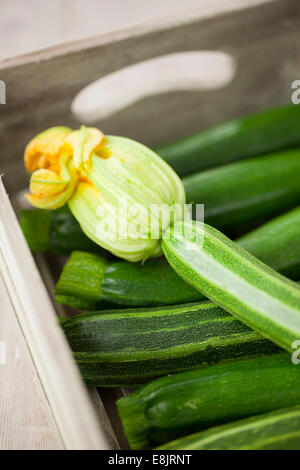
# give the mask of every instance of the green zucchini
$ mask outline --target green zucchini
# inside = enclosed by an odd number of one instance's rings
[[[226,122],[155,149],[157,153],[169,163],[180,176],[189,174],[248,157],[279,150],[288,147],[299,144],[300,112],[300,106],[291,105],[267,110]]]
[[[292,363],[289,354],[284,353],[267,356],[230,361],[204,368],[160,378],[145,385],[132,394],[117,401],[118,409],[126,435],[132,449],[143,449],[159,445],[176,438],[214,426],[245,418],[257,414],[269,412],[274,410],[299,404],[300,400],[300,368]]]
[[[233,314],[249,326],[288,351],[293,351],[292,343],[300,338],[300,286],[274,271],[214,228],[199,222],[186,221],[175,223],[174,227],[168,230],[162,242],[162,247],[166,257],[170,264],[181,277],[227,311]]]
[[[74,250],[79,249],[88,251],[105,252],[100,247],[90,240],[82,231],[78,223],[66,205],[63,208],[52,211],[37,209],[26,209],[21,212],[20,219],[20,224],[30,249],[34,252],[48,252],[60,254],[68,254]]]
[[[258,220],[263,217],[271,217],[293,208],[300,204],[300,184],[299,180],[300,168],[300,149],[294,149],[288,151],[257,157],[234,163],[193,175],[183,180],[188,202],[204,204],[204,211],[205,222],[221,230],[231,230],[241,224]]]
[[[39,210],[40,209],[33,210],[27,209],[22,211],[20,217],[20,224],[24,235],[26,239],[30,249],[34,252],[44,252],[49,249],[50,241],[49,233],[53,214],[49,211]]]
[[[102,306],[104,302],[117,306],[134,306],[139,307],[146,306],[169,305],[196,301],[205,299],[203,295],[180,278],[169,265],[164,258],[148,260],[145,264],[131,263],[124,261],[107,261],[103,258],[91,253],[74,251],[64,267],[55,289],[56,300],[61,303],[89,310]]]
[[[56,295],[55,297],[57,302],[61,304],[66,305],[78,310],[85,311],[91,311],[96,310],[98,303],[85,297],[86,298],[82,298],[69,295]],[[115,305],[109,302],[106,302],[102,300],[101,303],[101,310],[108,310],[116,307],[115,306]]]
[[[291,279],[296,280],[300,280],[300,207],[276,218],[256,229],[241,237],[237,240],[238,244],[269,266]]]
[[[171,442],[159,447],[160,450],[300,450],[300,405],[249,418],[236,422],[214,428],[187,436]]]
[[[232,316],[210,302],[204,302],[168,307],[107,311],[78,315],[69,319],[61,319],[61,324],[83,378],[88,385],[106,387],[134,386],[145,382],[155,377],[192,369],[229,359],[274,353],[280,351],[278,347],[250,329]]]
[[[74,252],[64,267],[56,287],[56,300],[60,303],[84,310],[92,310],[103,309],[105,301],[110,306],[130,306],[143,307],[161,305],[170,305],[203,300],[205,296],[181,279],[164,259],[149,260],[143,264],[130,263],[123,261],[117,261],[109,262],[93,254],[82,252]],[[300,279],[300,207],[265,224],[242,238],[238,239],[238,243],[254,255],[274,269],[296,280]]]

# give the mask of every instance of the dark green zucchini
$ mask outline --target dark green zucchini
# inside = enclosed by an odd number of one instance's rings
[[[165,259],[149,260],[144,264],[129,263],[124,261],[109,262],[98,256],[82,252],[74,252],[64,267],[56,287],[56,300],[60,303],[84,310],[95,310],[104,307],[105,302],[109,305],[145,307],[159,305],[171,305],[202,300],[204,296],[180,278],[170,266]],[[254,255],[277,271],[289,276],[296,280],[300,279],[300,207],[264,225],[238,240],[238,243]]]
[[[50,241],[50,229],[53,213],[49,211],[41,210],[37,209],[31,210],[32,209],[22,210],[20,217],[20,224],[24,235],[31,251],[36,252],[44,252],[49,249]]]
[[[300,201],[300,149],[294,149],[238,162],[204,172],[193,175],[183,180],[188,202],[204,204],[204,214],[205,222],[219,229],[228,231],[244,223],[256,221],[264,216],[269,218],[299,205]]]
[[[260,415],[214,428],[190,435],[168,443],[158,448],[161,450],[300,450],[300,405],[288,408],[277,411]]]
[[[98,252],[105,252],[101,248],[89,239],[82,231],[78,223],[66,205],[63,208],[52,211],[37,209],[27,209],[22,211],[20,217],[20,224],[30,249],[34,252],[48,252],[60,254],[68,254],[74,250],[79,249]]]
[[[122,398],[117,402],[119,414],[121,418],[126,435],[132,449],[142,449],[152,447],[169,441],[173,439],[217,425],[286,407],[293,406],[300,403],[300,371],[298,366],[291,363],[291,358],[287,353],[256,358],[242,359],[157,379],[150,383],[145,385],[129,396]]]
[[[238,244],[272,268],[291,279],[296,280],[300,280],[300,207],[278,217],[245,235],[237,240]]]
[[[123,310],[119,310],[78,315],[70,319],[62,319],[61,323],[82,375],[88,385],[105,387],[132,386],[146,382],[155,377],[192,369],[230,359],[279,352],[279,348],[250,329],[232,316],[210,302],[203,302],[169,307]]]
[[[300,106],[291,105],[283,107],[271,109],[226,122],[160,147],[156,149],[157,153],[167,161],[180,176],[182,176],[245,158],[279,150],[288,147],[299,144],[300,112]]]
[[[167,233],[162,243],[162,247],[166,257],[170,264],[180,276],[225,310],[233,314],[249,326],[288,351],[293,351],[292,343],[300,338],[300,286],[278,273],[212,227],[199,222],[187,221],[176,223]]]

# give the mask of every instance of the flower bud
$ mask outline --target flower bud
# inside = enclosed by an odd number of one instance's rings
[[[27,146],[25,157],[26,166],[29,171],[39,168],[31,175],[30,188],[31,194],[26,197],[33,205],[47,209],[53,209],[67,202],[73,214],[88,237],[117,256],[130,261],[138,261],[162,254],[160,240],[165,230],[175,221],[183,217],[185,198],[184,188],[180,179],[167,163],[154,152],[140,143],[123,137],[105,136],[97,129],[84,127],[72,132],[63,128],[55,128],[42,133]],[[44,144],[49,138],[49,145]]]

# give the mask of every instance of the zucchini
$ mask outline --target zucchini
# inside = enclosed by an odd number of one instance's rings
[[[170,264],[181,277],[227,311],[233,314],[249,326],[288,351],[292,351],[293,342],[300,339],[300,286],[274,271],[214,228],[199,222],[187,221],[185,222],[178,222],[168,230],[162,242],[162,247],[166,257]]]
[[[69,295],[56,295],[55,298],[57,303],[64,305],[69,306],[75,309],[80,310],[88,311],[89,310],[95,310],[97,306],[97,302],[91,300]],[[102,303],[101,305],[102,309],[105,308]]]
[[[300,372],[298,367],[292,364],[290,356],[285,353],[267,356],[230,361],[204,368],[160,378],[143,386],[132,394],[117,401],[118,409],[126,435],[132,449],[143,449],[159,445],[173,439],[217,425],[245,418],[252,415],[269,412],[274,410],[299,404],[300,400]]]
[[[95,310],[104,308],[104,301],[110,306],[131,306],[142,307],[162,305],[170,305],[203,300],[205,296],[181,279],[164,259],[149,260],[144,264],[129,263],[124,261],[117,261],[109,262],[93,254],[81,252],[74,252],[64,267],[56,287],[56,300],[60,303],[84,310]],[[300,208],[299,208],[271,221],[238,240],[238,243],[254,255],[277,271],[289,276],[296,280],[300,279]]]
[[[90,386],[113,387],[134,386],[150,380],[155,377],[191,369],[229,359],[279,352],[279,348],[209,301],[198,303],[167,307],[100,312],[79,315],[69,319],[61,319],[60,321],[84,380]]]
[[[241,237],[237,240],[238,244],[272,268],[291,279],[296,280],[300,280],[300,207],[276,218],[256,229]]]
[[[171,442],[159,447],[160,450],[300,450],[300,405],[245,419],[240,421],[217,427],[187,436]]]
[[[113,306],[132,306],[139,307],[146,306],[168,305],[204,300],[203,295],[180,278],[169,265],[164,258],[148,260],[145,264],[131,263],[124,261],[108,261],[94,254],[84,252],[74,251],[65,265],[55,289],[56,300],[65,304],[89,310],[96,309],[105,302]]]
[[[263,156],[234,163],[193,175],[183,180],[186,193],[187,201],[205,205],[205,222],[221,230],[231,230],[241,224],[258,220],[263,217],[271,217],[293,208],[299,204],[300,198],[300,185],[299,181],[300,167],[300,149],[295,149]]]
[[[180,176],[189,174],[248,157],[279,150],[288,147],[299,144],[300,106],[291,105],[267,110],[229,121],[155,149],[157,153],[169,163]]]
[[[66,205],[63,208],[52,211],[37,209],[26,209],[21,212],[20,219],[20,224],[24,235],[32,252],[48,252],[60,254],[68,254],[74,250],[79,249],[98,252],[104,252],[101,248],[89,239],[82,231],[78,223]]]

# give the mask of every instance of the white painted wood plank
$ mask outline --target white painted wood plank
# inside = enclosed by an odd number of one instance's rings
[[[102,450],[116,448],[116,442],[110,426],[103,414],[101,421],[96,415],[65,338],[57,322],[55,311],[40,277],[7,196],[0,180],[0,270],[16,316],[32,358],[35,370],[48,402],[65,449],[93,450],[98,449]]]
[[[15,317],[13,309],[0,273],[0,391],[0,450],[16,449],[25,450],[45,450],[62,449],[62,443],[56,429],[50,410],[34,368],[23,337]]]

